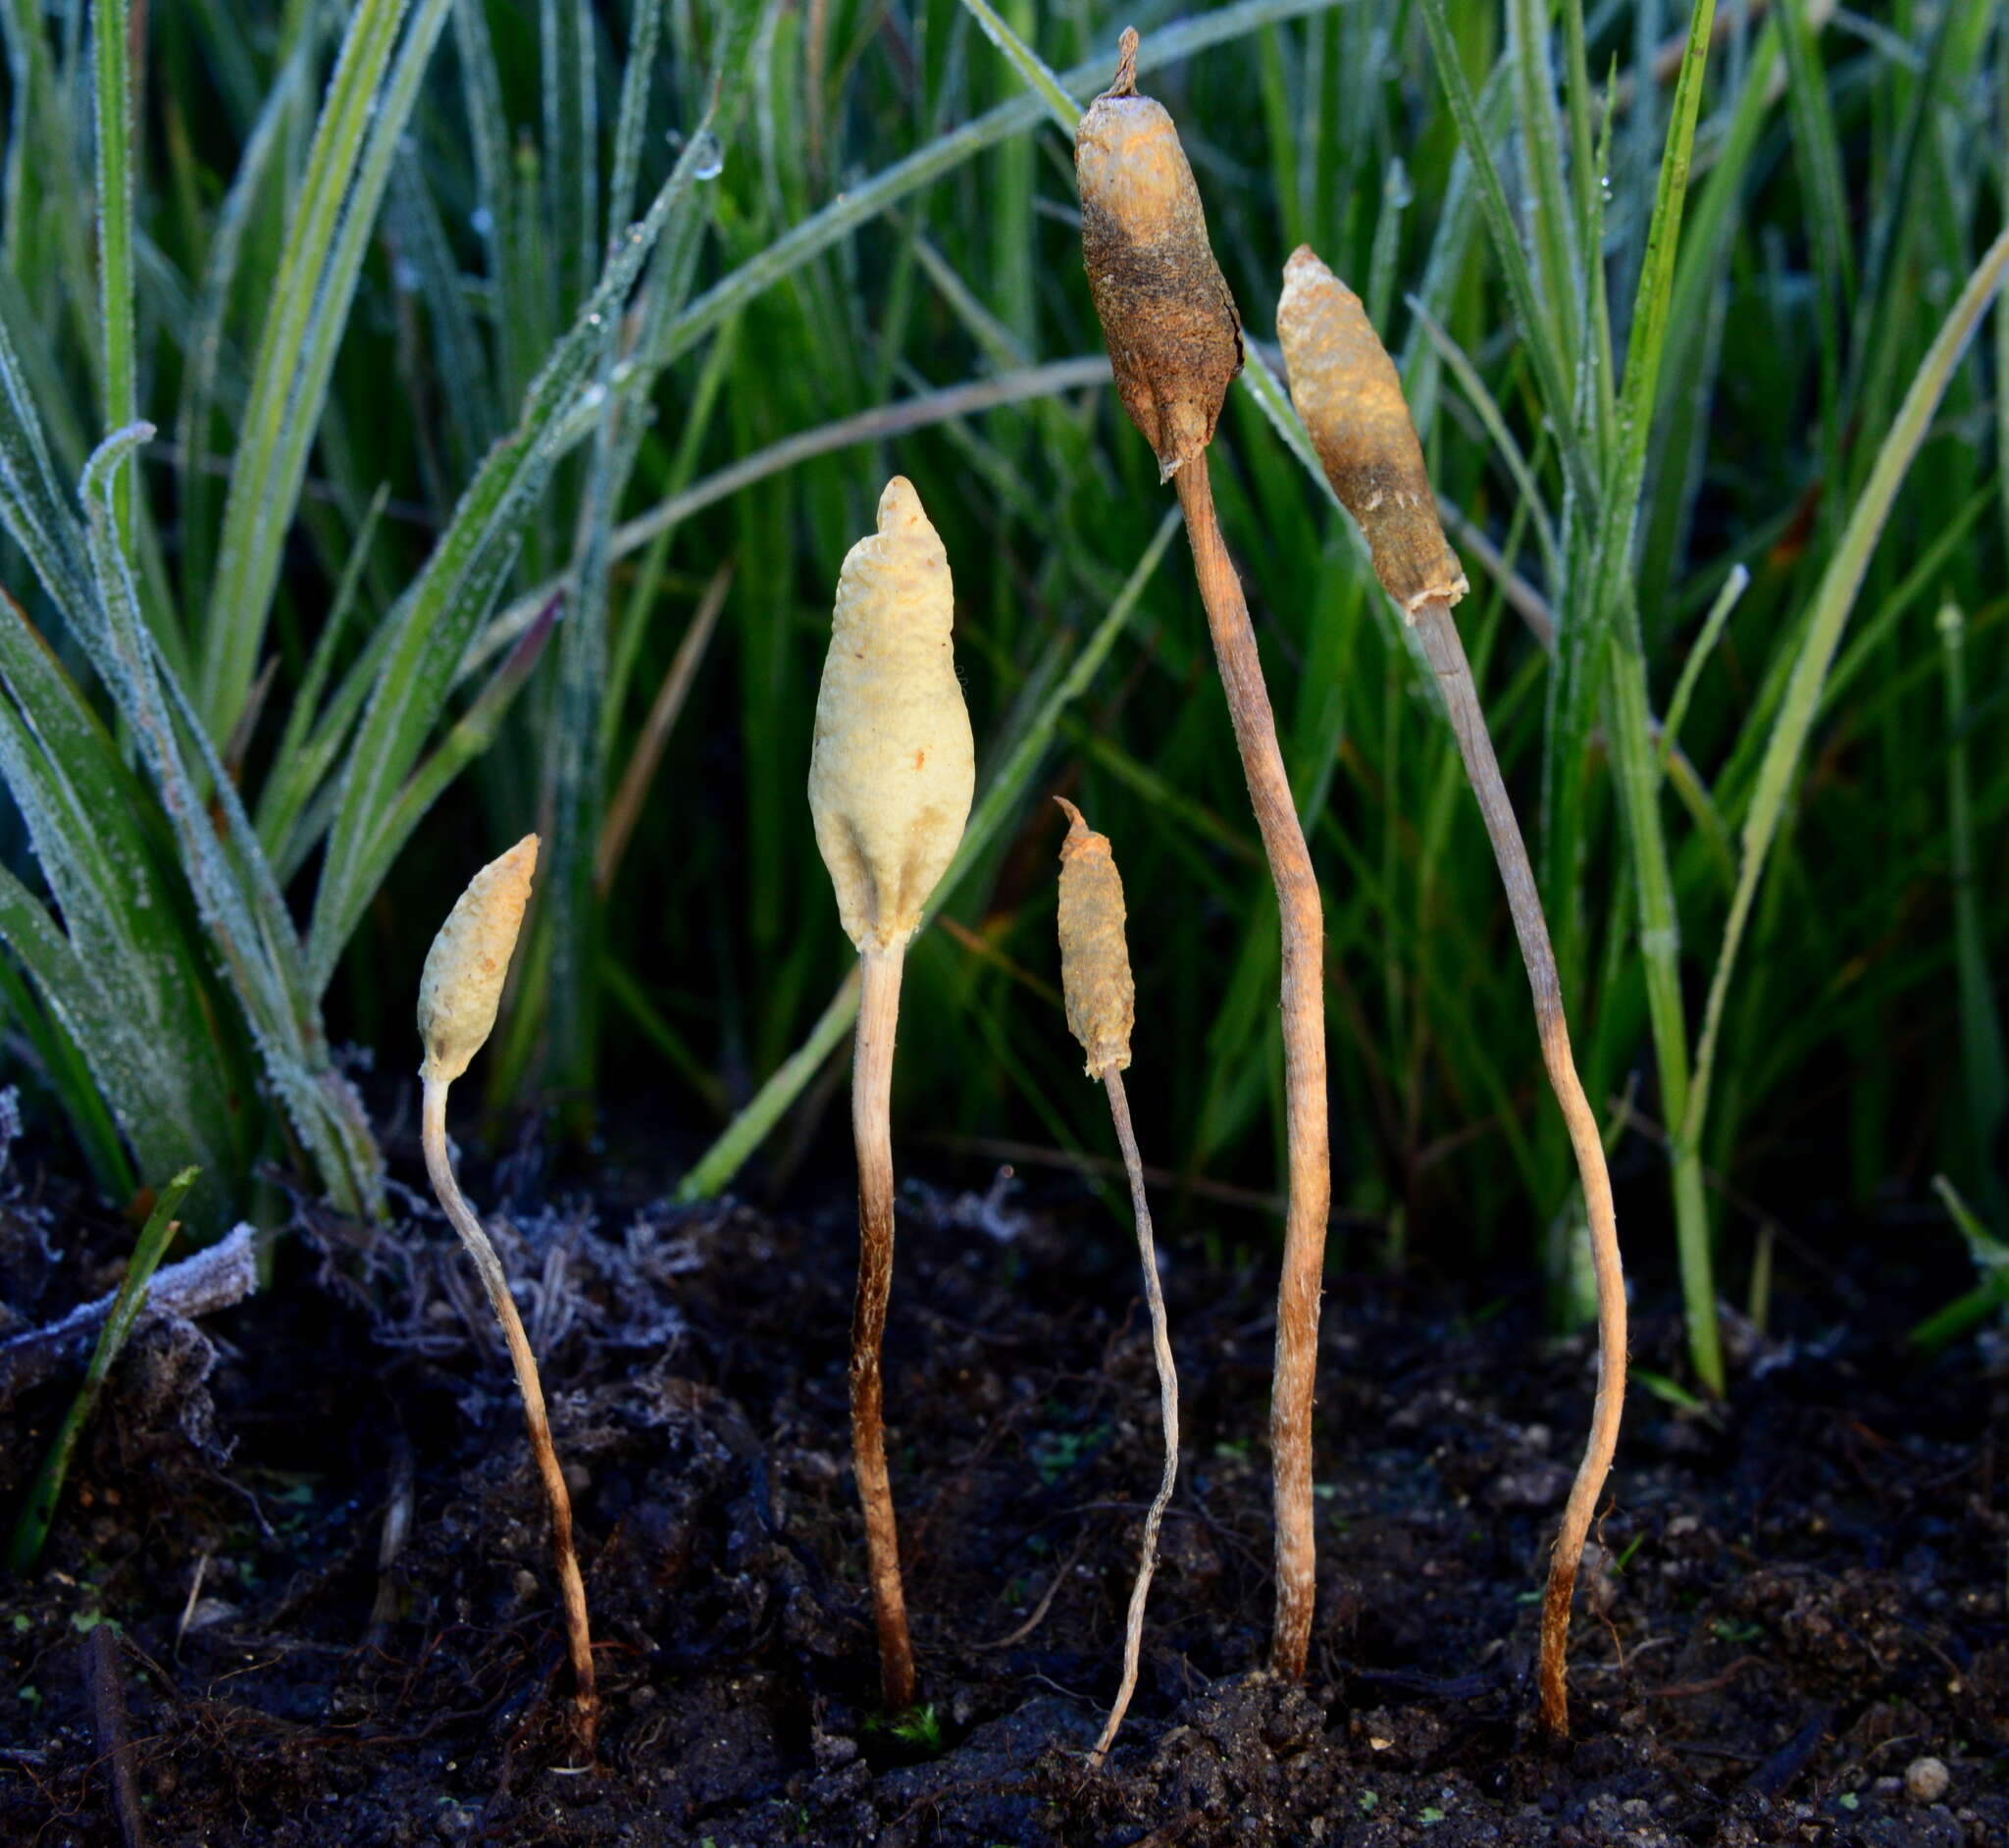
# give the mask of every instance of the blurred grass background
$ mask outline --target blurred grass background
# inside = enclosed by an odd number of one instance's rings
[[[1175,113],[1257,359],[1269,358],[1282,260],[1306,240],[1360,288],[1399,362],[1473,589],[1459,617],[1542,878],[1589,1093],[1607,1104],[1634,1270],[1669,1286],[1679,1225],[1691,1301],[1763,1289],[1777,1230],[1807,1248],[1837,1218],[1952,1227],[1930,1184],[1944,1173],[1983,1242],[2007,1220],[2000,973],[2009,945],[2008,314],[1932,355],[2003,228],[2009,185],[2009,18],[1987,0],[1842,7],[1254,0],[1205,13],[1075,5],[915,3],[487,0],[1,2],[7,141],[0,281],[13,421],[0,429],[0,582],[77,682],[72,703],[9,648],[7,1065],[64,1116],[114,1197],[202,1157],[219,1213],[250,1204],[258,1161],[281,1156],[367,1210],[376,1153],[344,1104],[324,1136],[292,1098],[334,1096],[349,1046],[401,1072],[425,945],[474,866],[534,826],[549,836],[537,909],[484,1081],[493,1117],[538,1108],[695,1191],[786,1179],[842,1113],[845,942],[810,833],[803,788],[832,586],[889,473],[911,477],[949,546],[987,828],[908,966],[895,1119],[905,1171],[950,1174],[988,1152],[1108,1153],[1055,992],[1055,792],[1113,839],[1130,897],[1140,1008],[1133,1095],[1147,1158],[1200,1183],[1173,1231],[1218,1262],[1270,1244],[1282,1162],[1273,905],[1168,493],[1106,385],[1080,261],[1070,143],[1009,51],[1013,32],[1083,100],[1104,84],[1121,25],[1145,32],[1145,85]],[[1543,1274],[1558,1317],[1579,1312],[1576,1207],[1491,855],[1432,696],[1345,523],[1262,407],[1260,365],[1223,417],[1213,467],[1326,897],[1338,1264],[1510,1262]],[[280,893],[299,939],[251,983],[145,743],[149,725],[91,642],[116,617],[125,559],[192,792],[221,816],[217,775],[241,791],[257,845],[222,824],[230,882]],[[51,861],[54,709],[108,726],[69,823],[123,804],[169,934],[118,940],[117,847],[96,937]],[[91,969],[130,965],[227,1120],[175,1131],[141,1086],[122,1106],[98,1001],[64,1004],[56,918]],[[157,427],[101,495],[89,588],[35,555],[31,477],[75,492],[94,446],[138,417]],[[1678,246],[1649,240],[1670,144],[1687,149]],[[655,227],[595,310],[587,298],[653,196]],[[1721,953],[1742,876],[1749,918],[1733,960]],[[1722,1031],[1704,1048],[1705,997],[1721,975]]]

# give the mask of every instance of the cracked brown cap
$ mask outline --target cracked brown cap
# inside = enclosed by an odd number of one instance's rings
[[[1124,30],[1115,81],[1081,117],[1075,146],[1085,265],[1123,407],[1159,456],[1161,481],[1205,450],[1212,436],[1225,392],[1243,364],[1239,315],[1211,246],[1198,189],[1169,113],[1135,89],[1136,31]]]
[[[1443,534],[1421,449],[1397,374],[1357,294],[1305,245],[1289,258],[1277,320],[1292,398],[1312,437],[1333,490],[1368,538],[1376,577],[1409,617],[1433,597],[1453,604],[1469,589],[1464,571]]]
[[[1064,798],[1056,797],[1071,822],[1060,848],[1058,932],[1067,1025],[1087,1052],[1086,1073],[1096,1079],[1130,1066],[1130,1039],[1134,1021],[1134,988],[1125,936],[1126,909],[1121,882],[1108,838],[1089,829],[1078,809]]]
[[[530,893],[540,843],[533,833],[478,871],[447,916],[428,951],[420,986],[417,1020],[425,1053],[420,1075],[429,1082],[450,1083],[463,1073],[490,1034]]]

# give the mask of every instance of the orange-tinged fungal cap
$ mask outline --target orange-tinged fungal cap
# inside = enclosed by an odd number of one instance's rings
[[[1409,617],[1433,597],[1453,604],[1469,589],[1461,564],[1445,539],[1419,443],[1395,368],[1357,296],[1308,246],[1299,246],[1287,263],[1277,322],[1293,400],[1311,436],[1331,487],[1368,538],[1376,577]]]
[[[1134,1020],[1134,987],[1125,935],[1126,909],[1122,886],[1108,837],[1090,830],[1078,809],[1064,798],[1056,797],[1071,822],[1059,851],[1058,935],[1067,1024],[1087,1052],[1086,1073],[1096,1079],[1130,1066],[1130,1041]]]
[[[1124,30],[1115,81],[1088,108],[1076,130],[1075,159],[1082,209],[1084,261],[1121,401],[1159,459],[1161,481],[1203,452],[1212,436],[1225,392],[1243,363],[1239,315],[1211,247],[1197,185],[1170,116],[1159,103],[1135,91],[1136,32]]]

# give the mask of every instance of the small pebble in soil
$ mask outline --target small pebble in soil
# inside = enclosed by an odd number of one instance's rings
[[[1923,1756],[1913,1761],[1906,1770],[1904,1781],[1907,1794],[1916,1802],[1923,1804],[1936,1803],[1944,1797],[1950,1785],[1950,1774],[1945,1763],[1936,1757]]]

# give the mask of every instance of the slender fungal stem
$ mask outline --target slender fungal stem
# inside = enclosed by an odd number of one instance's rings
[[[1289,1184],[1271,1408],[1276,1593],[1270,1666],[1291,1680],[1304,1677],[1315,1586],[1311,1437],[1323,1258],[1330,1203],[1320,896],[1280,750],[1245,597],[1219,530],[1204,452],[1173,475],[1187,526],[1196,570],[1252,801],[1279,901]]]
[[[897,1019],[904,953],[904,945],[860,951],[861,991],[854,1041],[852,1117],[859,1189],[859,1262],[851,1340],[850,1394],[854,1466],[865,1524],[869,1571],[882,1668],[882,1695],[887,1712],[897,1715],[913,1705],[916,1681],[900,1565],[895,1512],[885,1452],[881,1349],[888,1311],[895,1242],[894,1187],[890,1138],[890,1094]]]
[[[1461,640],[1446,602],[1431,598],[1413,617],[1426,658],[1434,671],[1493,847],[1527,971],[1544,1062],[1572,1145],[1589,1220],[1599,1322],[1599,1373],[1589,1439],[1555,1542],[1542,1617],[1538,1680],[1542,1724],[1557,1737],[1569,1736],[1566,1656],[1572,1595],[1580,1558],[1616,1450],[1626,1376],[1626,1301],[1610,1179],[1598,1124],[1574,1066],[1555,959],[1528,855],[1500,773]]]
[[[1138,1674],[1146,1602],[1157,1562],[1159,1530],[1176,1482],[1179,1435],[1177,1380],[1158,1268],[1143,1171],[1120,1072],[1112,1067],[1103,1074],[1130,1190],[1159,1386],[1163,1446],[1161,1484],[1148,1512],[1140,1541],[1139,1564],[1127,1613],[1122,1675],[1108,1720],[1088,1761],[1090,1770],[1099,1769],[1112,1745],[1134,1692]]]
[[[445,1127],[447,1084],[427,1078],[422,1088],[422,1144],[434,1189],[477,1269],[504,1336],[521,1394],[532,1454],[543,1487],[551,1518],[553,1558],[559,1581],[575,1686],[575,1702],[582,1738],[589,1753],[592,1748],[598,1720],[595,1678],[585,1591],[574,1546],[570,1497],[552,1441],[538,1366],[497,1254],[459,1189],[447,1153]]]

